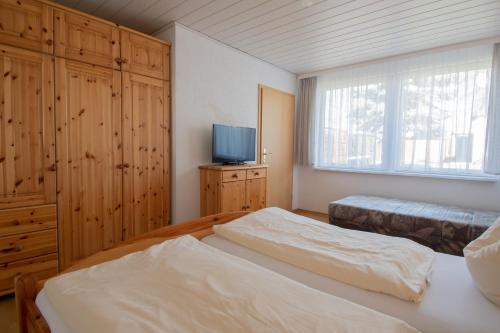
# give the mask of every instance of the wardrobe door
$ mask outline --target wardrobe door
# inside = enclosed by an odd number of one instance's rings
[[[54,127],[53,94],[53,63],[50,56],[25,50],[0,45],[0,109],[0,209],[55,203],[55,176]]]
[[[55,19],[55,53],[57,56],[103,66],[111,68],[120,69],[120,61],[119,30],[116,25],[88,16],[84,14],[80,15],[70,12],[57,9],[54,13]]]
[[[0,0],[0,43],[37,51],[47,53],[53,53],[53,9],[49,6],[43,3],[32,0]]]
[[[127,31],[121,30],[121,62],[122,70],[166,80],[169,78],[169,52],[170,48],[168,45],[144,36]]]
[[[169,89],[168,82],[122,71],[123,83],[123,120],[124,176],[123,201],[124,205],[123,224],[123,237],[126,239],[163,226],[169,223],[169,104]]]
[[[73,61],[56,58],[56,106],[57,174],[60,265],[65,268],[74,261],[115,245],[121,240],[122,194],[121,107],[121,81],[120,72],[114,70]]]

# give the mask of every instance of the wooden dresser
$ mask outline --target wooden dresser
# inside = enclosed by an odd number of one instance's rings
[[[121,26],[45,0],[0,0],[0,213],[0,294],[11,293],[15,275],[31,272],[39,278],[45,278],[70,265],[75,261],[115,245],[123,240],[168,224],[170,219],[170,44]]]
[[[234,166],[228,165],[203,165],[199,167],[200,171],[200,212],[201,216],[234,211],[255,211],[266,207],[267,165],[246,164]]]

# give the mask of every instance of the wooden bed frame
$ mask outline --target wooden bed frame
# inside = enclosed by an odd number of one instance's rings
[[[165,227],[158,229],[135,238],[121,243],[115,247],[99,252],[76,263],[68,269],[60,273],[61,274],[91,266],[118,258],[130,253],[143,250],[155,244],[161,243],[166,240],[189,234],[199,239],[201,239],[213,233],[212,225],[223,224],[248,214],[248,212],[231,212],[212,215],[196,219],[186,222]],[[43,287],[45,280],[39,281],[31,274],[24,274],[17,277],[15,281],[15,292],[19,331],[21,333],[50,333],[50,329],[45,319],[35,303],[36,296]]]

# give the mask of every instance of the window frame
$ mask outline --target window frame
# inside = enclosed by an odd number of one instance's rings
[[[401,86],[404,75],[393,73],[385,73],[380,75],[381,82],[386,88],[382,148],[382,153],[381,164],[373,167],[364,168],[362,167],[344,166],[340,164],[321,164],[319,155],[324,151],[325,125],[325,111],[326,98],[324,92],[334,89],[326,89],[322,91],[318,91],[317,97],[320,101],[317,105],[319,109],[317,121],[318,130],[315,134],[315,140],[317,144],[316,157],[316,163],[313,164],[314,169],[341,172],[406,176],[469,180],[482,181],[497,181],[499,177],[484,172],[484,163],[481,170],[473,169],[458,169],[426,168],[412,170],[404,168],[401,162],[401,135],[397,132],[401,131],[401,119],[403,111],[396,106],[399,102]],[[469,70],[479,69],[472,66]]]

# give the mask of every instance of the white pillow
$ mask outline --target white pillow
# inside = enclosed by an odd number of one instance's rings
[[[469,271],[473,278],[477,286],[486,297],[494,303],[500,306],[500,218],[478,238],[467,245],[464,249],[464,255]]]

